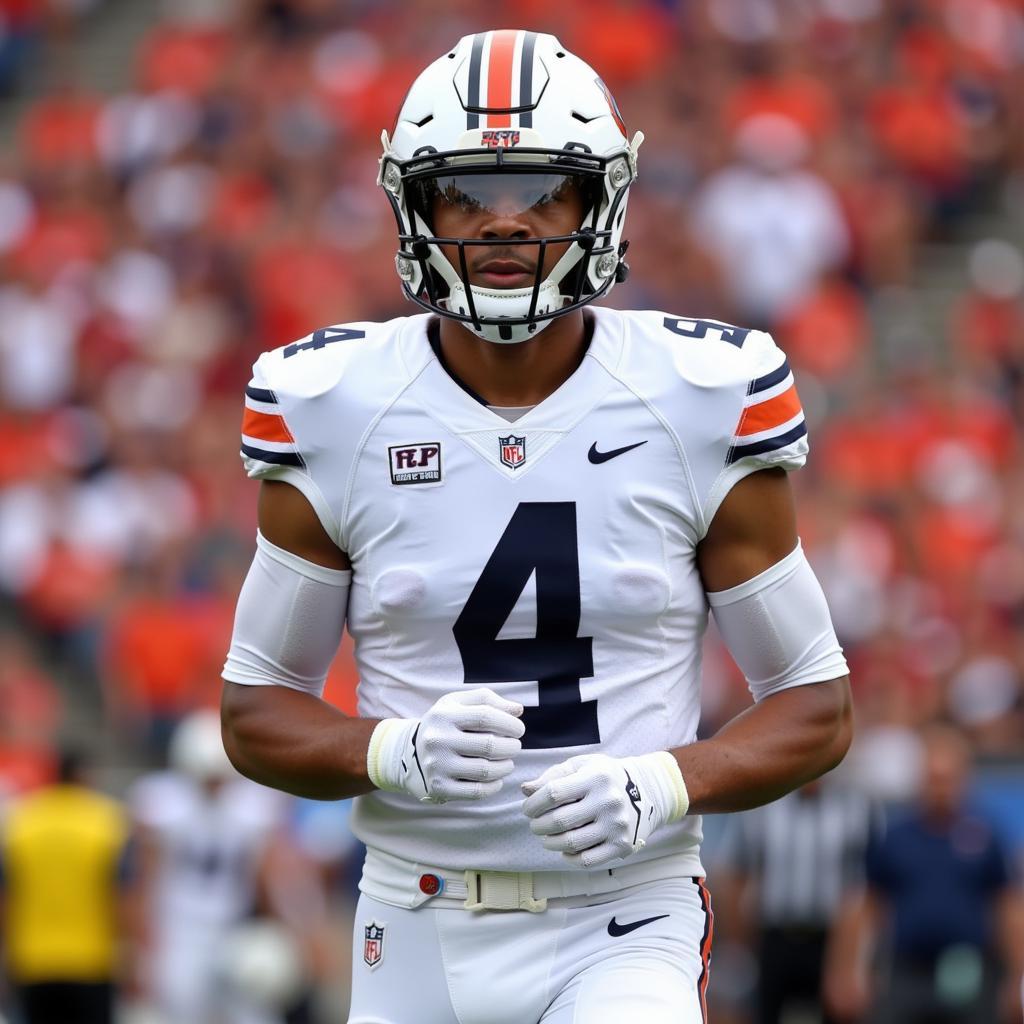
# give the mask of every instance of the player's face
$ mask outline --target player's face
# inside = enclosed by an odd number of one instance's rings
[[[490,288],[521,289],[534,285],[540,253],[540,245],[500,245],[500,239],[520,240],[567,235],[578,230],[588,207],[581,180],[577,176],[554,173],[453,175],[436,179],[431,204],[433,227],[438,237],[493,240],[494,245],[465,247],[470,283]],[[571,243],[562,241],[545,247],[541,277],[547,276]],[[459,269],[458,249],[454,246],[443,246],[446,257]]]
[[[921,800],[927,812],[941,818],[952,815],[960,803],[966,790],[970,768],[970,755],[965,743],[960,737],[944,733],[937,733],[927,739],[924,755]]]

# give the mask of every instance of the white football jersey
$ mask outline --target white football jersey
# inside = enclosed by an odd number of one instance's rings
[[[768,334],[709,321],[593,307],[593,339],[579,368],[556,392],[511,424],[463,389],[443,368],[429,342],[427,315],[327,328],[259,358],[248,391],[242,450],[250,477],[286,480],[305,493],[331,538],[350,556],[353,568],[348,620],[359,671],[358,714],[375,718],[420,716],[442,695],[465,685],[489,687],[526,705],[523,750],[499,794],[481,802],[421,803],[407,795],[379,791],[357,798],[352,827],[364,843],[415,861],[454,869],[563,870],[564,858],[545,850],[522,814],[520,784],[572,755],[595,752],[624,757],[692,743],[699,719],[701,644],[709,611],[694,554],[720,503],[737,480],[763,466],[802,466],[807,452],[806,428],[787,362]],[[699,875],[700,817],[690,816],[657,832],[638,859],[690,850]]]

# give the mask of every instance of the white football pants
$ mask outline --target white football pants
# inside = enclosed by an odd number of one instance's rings
[[[545,912],[473,912],[427,904],[412,910],[391,906],[363,894],[359,899],[354,927],[352,1000],[349,1024],[668,1024],[704,1024],[713,917],[703,879],[684,878],[649,882],[606,896],[551,899]]]

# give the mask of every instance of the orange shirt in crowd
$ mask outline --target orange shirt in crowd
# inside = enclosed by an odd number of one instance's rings
[[[964,174],[967,145],[966,127],[951,99],[945,91],[926,89],[918,85],[880,87],[876,90],[868,105],[868,121],[881,149],[906,171],[940,187],[958,183]]]
[[[987,297],[981,294],[972,294],[964,298],[957,306],[953,320],[954,325],[953,336],[957,348],[968,356],[999,360],[1016,355],[1019,359],[1024,353],[1024,305],[1016,298],[1007,300]]]
[[[189,27],[182,25],[166,24],[152,31],[139,50],[137,78],[146,91],[172,90],[196,97],[210,92],[220,79],[231,48],[231,39],[227,32],[214,29]]]
[[[100,102],[89,96],[68,93],[53,95],[33,102],[22,120],[22,150],[32,164],[46,168],[59,168],[67,164],[92,163],[98,155],[97,126],[100,110]]]
[[[108,255],[111,247],[111,226],[100,211],[81,205],[59,209],[43,209],[13,254],[14,265],[38,281],[50,281],[67,265],[79,262],[98,264]]]
[[[39,669],[30,664],[22,663],[16,657],[0,666],[0,702],[4,710],[0,725],[0,790],[26,791],[46,783],[51,778],[54,765],[53,741],[61,711],[61,700],[52,680]]]
[[[108,555],[73,547],[56,540],[50,547],[39,571],[21,597],[25,609],[34,620],[45,629],[58,632],[72,630],[93,619],[101,613],[105,602],[116,587],[120,573],[120,566]]]
[[[116,613],[109,625],[105,665],[110,677],[107,681],[114,687],[113,699],[124,698],[129,710],[134,708],[146,714],[176,714],[193,706],[199,694],[216,682],[217,677],[209,678],[208,642],[196,618],[188,614],[187,602],[183,598],[143,595],[132,600]]]
[[[258,301],[262,325],[261,336],[270,348],[289,340],[300,337],[325,324],[336,323],[351,319],[356,308],[346,259],[337,249],[314,238],[299,237],[282,241],[267,247],[253,262],[250,273],[251,293]]]
[[[743,122],[755,116],[766,114],[781,115],[795,123],[813,140],[821,140],[835,127],[837,116],[835,104],[826,86],[819,80],[803,74],[789,74],[779,77],[759,77],[743,81],[725,101],[724,120],[729,133],[733,134]]]
[[[783,318],[777,329],[777,338],[794,366],[809,371],[827,382],[837,380],[853,368],[869,344],[869,327],[863,300],[858,292],[844,281],[834,280],[823,284]]]

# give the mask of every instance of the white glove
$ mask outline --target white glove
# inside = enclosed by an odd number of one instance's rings
[[[615,758],[601,754],[575,756],[546,770],[539,778],[521,786],[528,798],[522,806],[533,833],[541,837],[545,848],[562,854],[571,864],[589,869],[626,857],[644,847],[649,836],[661,825],[681,818],[688,809],[689,799],[677,761],[667,750],[635,757]]]
[[[409,793],[424,802],[444,803],[450,800],[476,800],[498,793],[504,779],[513,769],[513,757],[519,753],[525,728],[519,718],[524,710],[523,705],[503,698],[488,688],[455,691],[442,697],[419,719],[384,719],[375,728],[368,747],[367,770],[371,783],[383,790]]]

